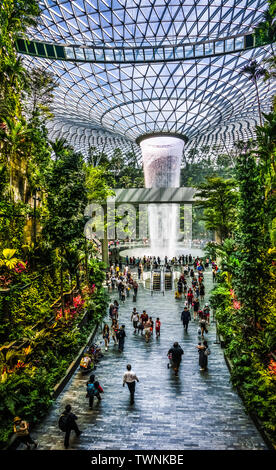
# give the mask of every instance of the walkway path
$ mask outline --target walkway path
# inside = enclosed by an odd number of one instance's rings
[[[126,449],[183,450],[266,449],[265,443],[249,417],[245,413],[243,405],[237,393],[233,390],[229,381],[229,374],[220,346],[215,343],[215,324],[212,323],[207,336],[212,353],[209,357],[209,372],[199,372],[197,347],[197,322],[190,321],[188,333],[184,333],[180,317],[184,302],[175,300],[173,292],[152,295],[140,287],[136,304],[129,298],[120,306],[119,315],[120,324],[125,323],[127,336],[124,353],[119,353],[112,343],[99,364],[95,373],[104,389],[103,401],[98,404],[96,398],[93,411],[89,409],[85,385],[87,378],[77,371],[55,403],[43,423],[33,434],[39,441],[39,449],[63,449],[63,434],[57,427],[58,416],[69,402],[78,418],[78,424],[83,433],[80,438],[76,438],[74,432],[71,433],[70,448],[76,450],[122,450]],[[162,323],[160,340],[154,337],[147,345],[142,336],[134,335],[130,317],[134,304],[140,313],[144,308],[154,319],[159,316]],[[184,357],[177,378],[167,367],[167,351],[176,339],[184,349]],[[122,388],[122,378],[127,363],[131,363],[141,382],[136,385],[136,402],[130,407],[128,387]],[[206,272],[205,277],[205,287],[208,292],[212,286],[211,272]]]

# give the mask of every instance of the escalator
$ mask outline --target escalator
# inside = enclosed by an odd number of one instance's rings
[[[155,291],[160,291],[161,289],[161,272],[159,271],[153,271],[152,274],[152,290]]]
[[[172,290],[173,286],[173,284],[172,279],[173,281],[172,273],[170,272],[165,272],[164,275],[164,286],[165,290]]]

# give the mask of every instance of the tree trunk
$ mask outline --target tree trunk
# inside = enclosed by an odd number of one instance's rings
[[[60,289],[61,301],[62,315],[64,318],[64,287],[63,270],[63,258],[61,257],[60,275],[60,282],[61,284]]]

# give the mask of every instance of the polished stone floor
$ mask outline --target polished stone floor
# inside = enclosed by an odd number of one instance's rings
[[[95,373],[104,390],[103,400],[99,404],[95,399],[94,410],[89,410],[85,384],[87,379],[77,371],[50,410],[44,421],[32,434],[39,440],[39,449],[48,450],[63,449],[63,434],[57,427],[58,416],[69,402],[78,418],[79,427],[84,433],[77,439],[72,431],[70,441],[70,449],[79,450],[122,450],[126,449],[179,450],[259,450],[266,449],[265,443],[247,414],[239,397],[233,389],[229,380],[229,374],[220,345],[216,344],[215,323],[212,323],[207,336],[211,352],[208,372],[199,371],[197,346],[198,342],[196,322],[190,321],[188,333],[184,332],[180,317],[184,301],[175,300],[173,291],[164,294],[155,293],[152,297],[149,292],[140,287],[135,305],[130,297],[119,307],[119,324],[126,324],[126,337],[124,353],[120,353],[112,343],[99,364]],[[143,337],[134,334],[130,318],[134,304],[140,313],[144,309],[155,319],[158,315],[162,322],[160,339],[153,338],[147,345]],[[178,378],[167,367],[167,351],[176,339],[185,351]],[[131,363],[140,381],[136,386],[135,404],[131,406],[128,388],[122,386],[122,379],[127,363]],[[205,285],[208,291],[212,288],[211,271],[205,273]],[[112,300],[117,298],[117,293],[113,293]],[[205,302],[209,300],[206,294]]]

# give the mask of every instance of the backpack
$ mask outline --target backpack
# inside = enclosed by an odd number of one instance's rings
[[[68,420],[69,416],[64,414],[62,414],[59,419],[58,424],[60,430],[64,432],[67,430]]]
[[[95,387],[93,383],[88,383],[87,386],[87,393],[89,397],[94,396],[96,392],[96,391]]]

